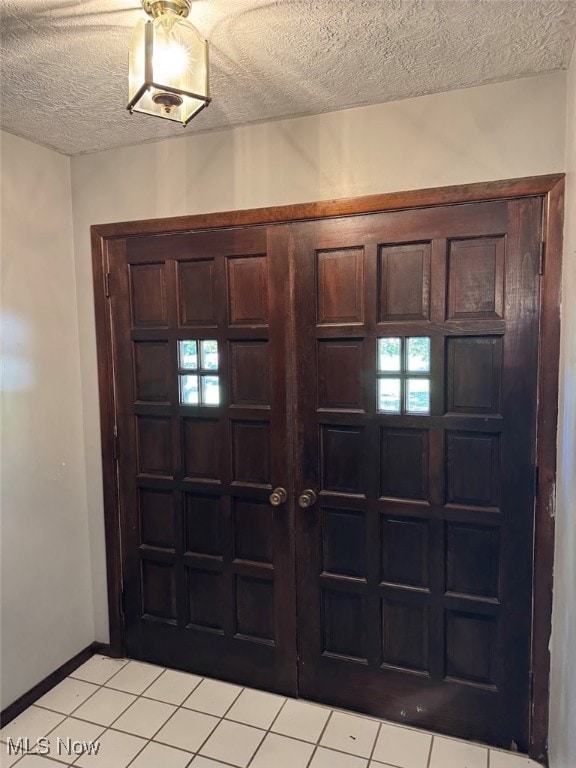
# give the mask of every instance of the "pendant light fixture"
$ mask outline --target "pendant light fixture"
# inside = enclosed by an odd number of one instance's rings
[[[129,51],[129,102],[127,107],[130,112],[140,112],[172,120],[187,125],[189,121],[210,103],[208,69],[208,45],[194,26],[186,19],[190,9],[190,0],[141,0],[144,9],[153,21],[139,20],[134,30]]]

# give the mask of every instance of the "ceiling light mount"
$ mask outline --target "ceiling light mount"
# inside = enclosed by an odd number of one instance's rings
[[[158,92],[151,98],[154,103],[163,107],[166,114],[170,114],[171,110],[174,108],[180,107],[183,103],[183,99],[178,95],[166,92]]]
[[[133,32],[129,54],[129,102],[127,107],[130,112],[140,112],[186,124],[210,103],[208,68],[208,45],[196,28],[186,19],[190,10],[190,0],[142,0],[142,6],[152,20],[139,20]]]
[[[179,16],[185,18],[189,15],[190,9],[190,4],[191,0],[142,0],[142,5],[145,12],[153,19],[158,17],[168,12],[174,13]]]

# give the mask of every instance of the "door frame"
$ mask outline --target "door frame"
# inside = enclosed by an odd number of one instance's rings
[[[129,237],[211,229],[285,223],[362,214],[538,196],[543,198],[542,242],[537,426],[537,480],[535,514],[532,634],[532,687],[530,717],[530,758],[547,762],[548,741],[550,655],[548,646],[551,633],[554,548],[556,463],[560,334],[560,304],[565,174],[548,175],[373,195],[361,197],[263,208],[97,225],[91,227],[101,433],[107,578],[111,655],[120,657],[124,650],[123,600],[119,494],[116,458],[116,410],[112,348],[112,320],[109,299],[111,294],[107,268],[108,242]]]

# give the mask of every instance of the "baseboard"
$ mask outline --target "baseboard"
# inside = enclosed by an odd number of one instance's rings
[[[10,705],[0,712],[0,727],[3,727],[15,718],[78,668],[96,653],[103,655],[110,655],[110,645],[102,643],[94,642],[57,669]]]
[[[90,648],[92,649],[92,655],[97,654],[111,657],[113,655],[111,652],[111,648],[110,644],[106,643],[96,642],[96,641],[91,644]]]

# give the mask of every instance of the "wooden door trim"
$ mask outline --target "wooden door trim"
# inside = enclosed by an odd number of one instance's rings
[[[388,193],[352,198],[261,208],[107,224],[93,227],[102,238],[112,238],[171,233],[200,229],[278,223],[379,212],[404,209],[508,199],[520,197],[547,195],[564,177],[564,173],[540,176],[400,192]]]
[[[197,229],[214,229],[220,227],[243,227],[255,224],[277,224],[281,222],[302,221],[340,216],[350,216],[363,213],[378,213],[409,208],[427,208],[438,205],[457,205],[463,203],[478,203],[490,200],[504,200],[516,197],[530,197],[546,195],[563,179],[565,174],[556,173],[545,176],[537,176],[501,181],[489,181],[445,187],[436,187],[429,189],[417,189],[406,192],[387,192],[383,194],[290,205],[280,205],[269,208],[253,208],[246,210],[196,214],[192,216],[178,216],[170,218],[120,222],[115,224],[98,224],[91,227],[103,238],[164,234],[168,232],[184,232]]]
[[[102,447],[105,527],[111,654],[121,656],[124,648],[122,601],[122,579],[118,492],[114,444],[115,406],[112,352],[112,328],[108,300],[107,270],[108,240],[129,237],[209,229],[280,223],[398,210],[537,196],[544,197],[543,241],[545,266],[541,282],[540,359],[538,378],[537,450],[538,484],[535,515],[534,600],[532,627],[532,664],[533,686],[531,708],[530,758],[547,761],[548,738],[550,656],[548,646],[551,632],[554,537],[560,326],[560,301],[565,173],[428,189],[274,207],[98,225],[91,226]]]
[[[530,747],[530,756],[539,761],[548,761],[548,752],[550,659],[549,644],[552,627],[552,614],[556,495],[558,403],[560,342],[560,310],[565,180],[563,175],[550,189],[544,201],[543,240],[543,275],[541,284],[537,431],[537,457],[538,479],[535,515],[535,539],[533,586],[532,649],[532,672],[533,678]]]
[[[91,231],[97,353],[101,435],[101,452],[103,476],[103,491],[108,604],[110,656],[122,657],[124,653],[124,626],[122,604],[123,584],[121,558],[120,513],[116,455],[116,405],[114,377],[111,309],[109,304],[108,259],[108,239],[99,233],[97,227],[92,226]]]

